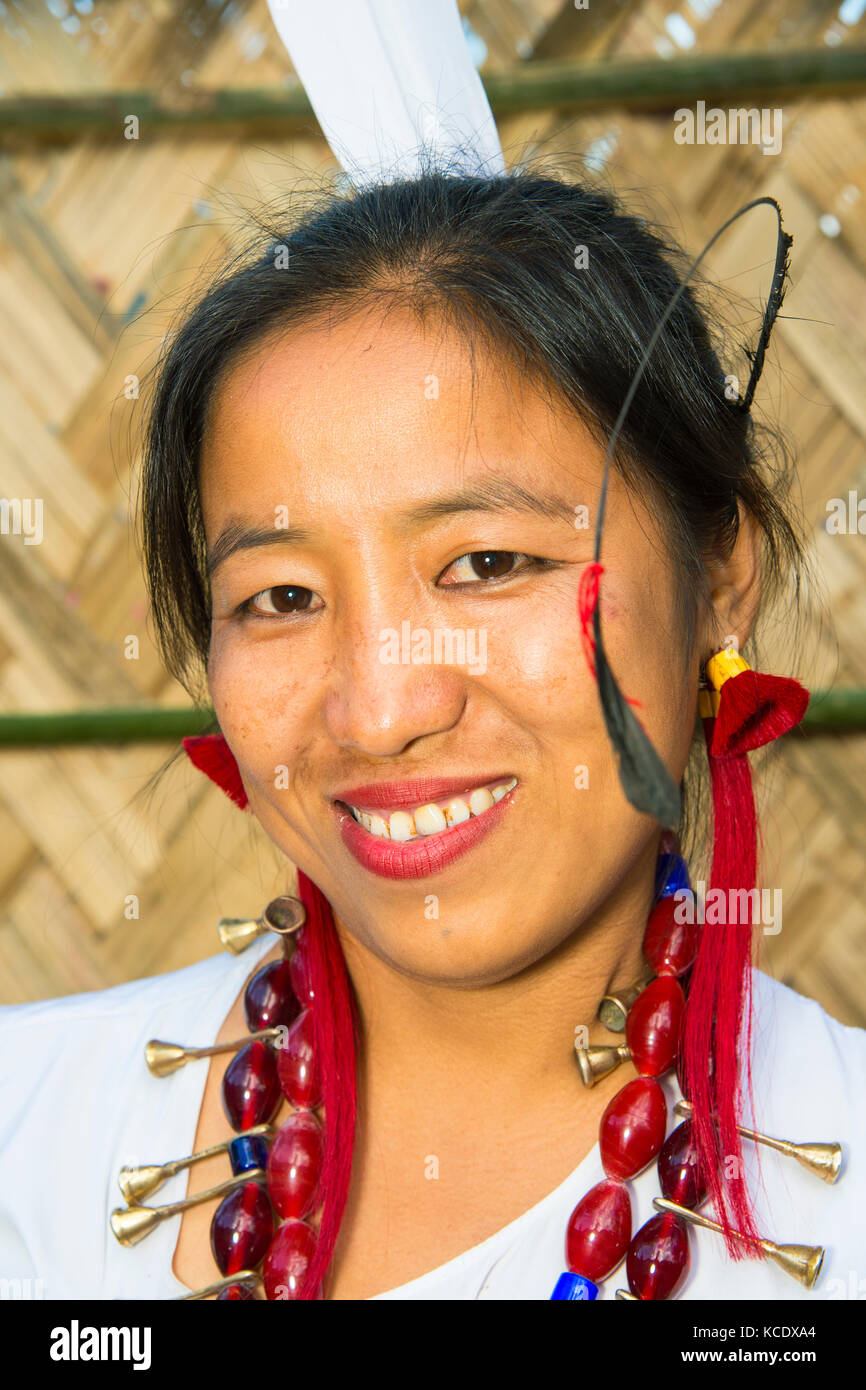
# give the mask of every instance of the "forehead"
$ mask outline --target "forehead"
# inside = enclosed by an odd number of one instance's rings
[[[481,336],[470,338],[436,316],[421,321],[409,308],[372,306],[336,323],[322,319],[273,333],[225,374],[214,394],[203,442],[200,479],[204,510],[227,510],[280,487],[303,500],[304,508],[418,500],[443,483],[479,474],[516,471],[527,484],[556,476],[575,485],[591,471],[596,477],[601,454],[580,420],[558,397],[542,390]]]

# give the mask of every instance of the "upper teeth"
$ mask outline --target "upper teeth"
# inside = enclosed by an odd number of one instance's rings
[[[518,784],[516,777],[491,789],[485,786],[472,789],[467,798],[454,797],[441,805],[433,802],[417,807],[412,813],[402,810],[394,810],[387,818],[349,805],[353,817],[372,835],[397,841],[406,841],[422,836],[435,834],[487,811]]]

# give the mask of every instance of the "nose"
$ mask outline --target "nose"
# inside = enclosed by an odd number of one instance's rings
[[[323,702],[323,717],[328,734],[336,744],[373,757],[384,758],[398,756],[418,740],[454,729],[460,719],[468,697],[471,676],[465,668],[435,658],[445,645],[434,627],[415,624],[405,616],[405,606],[400,616],[378,613],[369,612],[342,626],[332,668],[332,677]]]

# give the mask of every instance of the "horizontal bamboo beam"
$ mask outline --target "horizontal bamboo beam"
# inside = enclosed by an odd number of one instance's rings
[[[0,715],[0,749],[25,746],[112,744],[151,741],[178,741],[184,736],[205,732],[216,727],[212,709],[172,708],[141,706],[128,708],[118,707],[34,714],[22,713]]]
[[[668,110],[703,99],[707,103],[751,100],[763,105],[808,94],[832,97],[866,91],[866,48],[845,44],[836,48],[817,46],[809,50],[691,54],[671,60],[649,59],[579,62],[533,61],[481,74],[494,114],[506,115],[525,110],[558,108],[577,111],[611,107],[640,110]],[[142,90],[7,95],[0,100],[0,145],[27,143],[53,145],[81,139],[124,140],[127,118],[137,116],[139,140],[180,131],[185,136],[215,137],[241,133],[284,135],[315,120],[305,90],[298,84],[289,88],[221,89],[178,88],[168,93]]]
[[[43,747],[62,745],[109,745],[148,741],[177,742],[184,736],[202,733],[216,728],[213,710],[207,707],[169,708],[142,706],[129,708],[122,707],[36,714],[19,713],[0,715],[0,748]],[[853,687],[833,690],[814,690],[802,727],[811,734],[826,732],[866,732],[866,688]]]
[[[772,98],[810,94],[836,95],[866,90],[866,47],[843,46],[833,49],[818,46],[809,50],[694,54],[670,60],[646,59],[560,63],[553,61],[525,64],[481,75],[495,114],[536,108],[559,107],[578,109],[613,106],[644,109],[670,109],[702,99],[707,102],[752,97],[765,103]]]
[[[827,690],[816,690],[811,693],[810,703],[801,726],[811,732],[832,731],[866,731],[866,689],[858,686]]]

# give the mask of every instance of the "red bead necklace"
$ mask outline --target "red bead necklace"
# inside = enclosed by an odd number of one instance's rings
[[[571,1213],[566,1234],[566,1272],[557,1283],[553,1299],[595,1300],[599,1283],[610,1276],[626,1254],[626,1271],[631,1294],[637,1299],[658,1300],[671,1297],[688,1272],[690,1260],[687,1228],[680,1218],[667,1211],[651,1218],[632,1239],[631,1201],[627,1185],[656,1158],[663,1195],[682,1206],[695,1206],[706,1197],[706,1187],[698,1178],[697,1159],[688,1119],[678,1126],[665,1142],[667,1104],[659,1079],[676,1064],[686,995],[679,981],[694,960],[698,943],[693,925],[676,922],[673,894],[684,880],[677,874],[650,914],[643,942],[644,957],[657,976],[643,988],[628,1010],[625,1027],[627,1051],[639,1074],[612,1098],[602,1115],[599,1128],[599,1149],[606,1177],[586,1194]]]
[[[255,1038],[239,1051],[224,1075],[222,1094],[228,1120],[241,1137],[230,1146],[233,1170],[250,1178],[224,1197],[210,1227],[212,1251],[225,1280],[238,1276],[219,1291],[219,1299],[254,1298],[253,1286],[261,1282],[268,1300],[297,1299],[317,1242],[311,1218],[315,1212],[323,1146],[322,1126],[314,1113],[321,1102],[311,1023],[314,1002],[305,977],[303,927],[283,942],[289,958],[265,966],[251,978],[244,995],[245,1016],[251,1032],[280,1029],[280,1040]],[[664,856],[676,864],[647,923],[643,946],[646,961],[656,976],[641,989],[626,1015],[626,1050],[639,1074],[611,1099],[600,1121],[599,1145],[606,1178],[591,1189],[574,1208],[567,1226],[565,1244],[567,1272],[558,1280],[553,1299],[595,1299],[599,1286],[625,1258],[630,1296],[642,1299],[666,1299],[673,1295],[689,1269],[688,1232],[682,1219],[667,1211],[654,1216],[632,1237],[631,1201],[627,1184],[657,1158],[662,1193],[670,1200],[693,1208],[705,1198],[707,1188],[699,1179],[689,1120],[682,1122],[665,1141],[667,1103],[659,1080],[676,1062],[685,997],[680,981],[694,959],[697,944],[694,928],[675,921],[673,892],[688,882],[683,862],[674,856]],[[263,1172],[258,1148],[243,1137],[252,1129],[269,1124],[284,1095],[295,1109],[272,1140]],[[281,1220],[275,1231],[274,1212]]]

